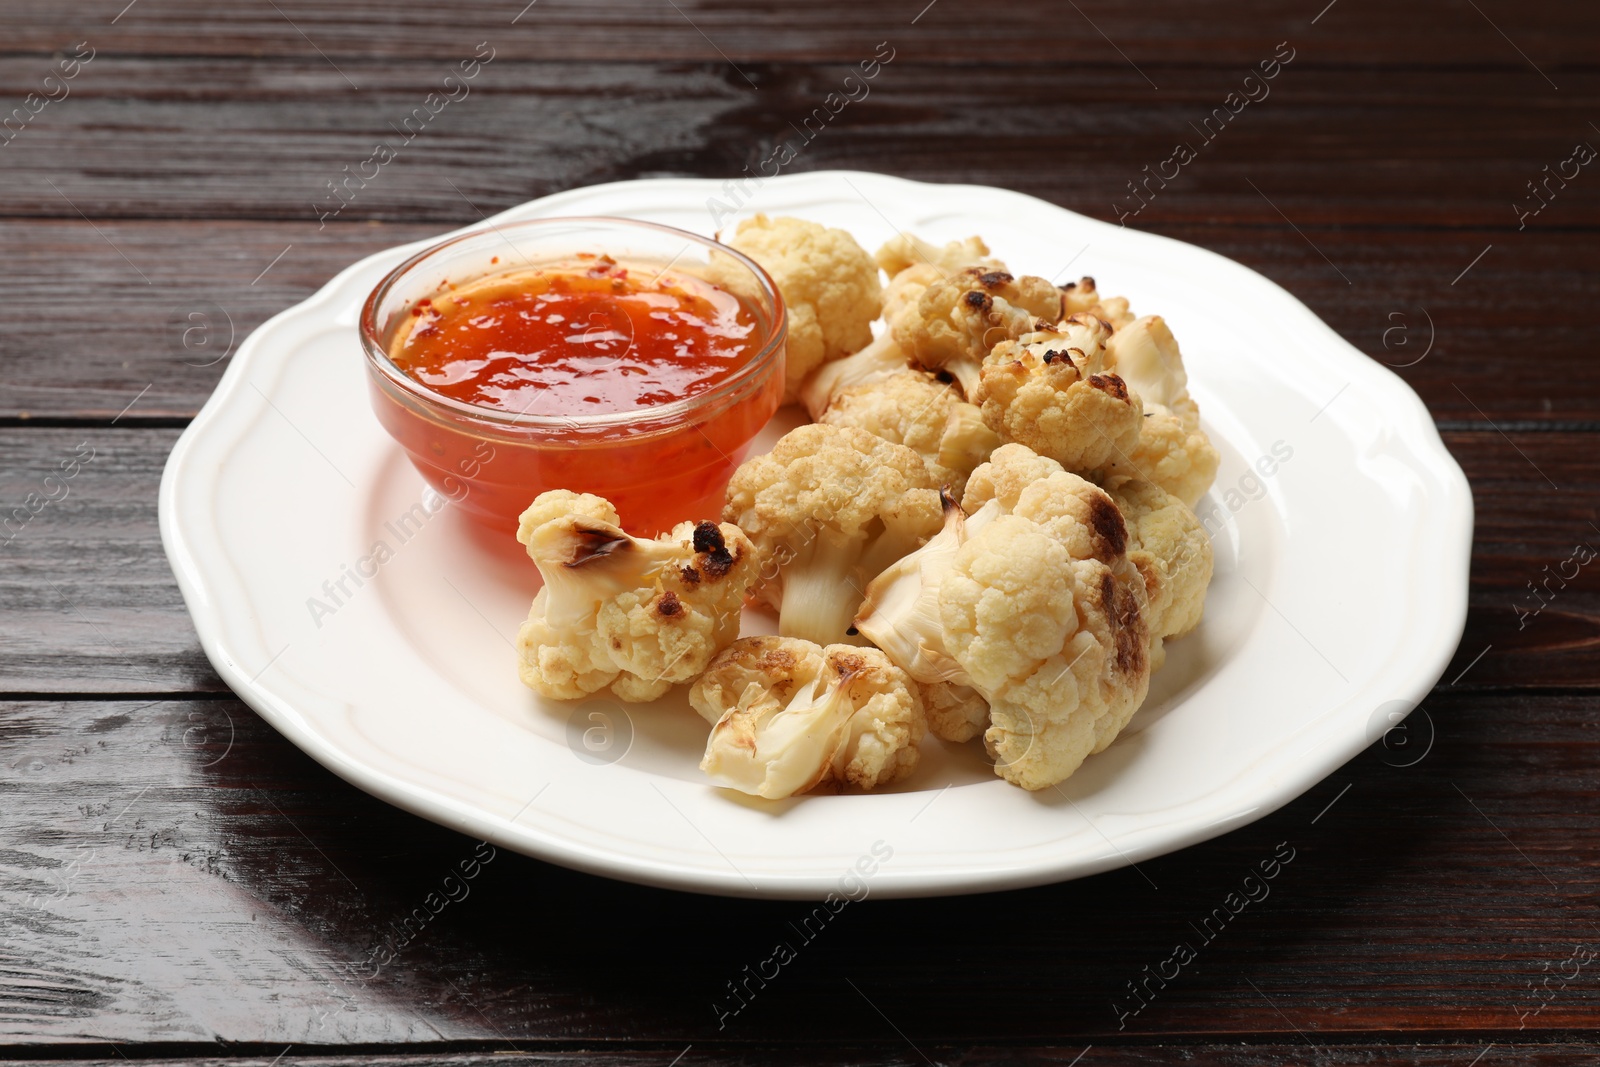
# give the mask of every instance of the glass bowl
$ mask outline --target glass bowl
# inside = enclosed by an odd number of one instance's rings
[[[518,515],[543,491],[562,488],[610,499],[630,532],[651,536],[681,521],[719,518],[727,481],[753,439],[783,401],[786,316],[781,295],[768,275],[748,257],[711,239],[666,226],[619,218],[584,217],[543,219],[496,225],[441,242],[408,259],[383,279],[367,299],[359,319],[372,403],[377,417],[430,485],[470,516],[497,529],[514,532]],[[420,303],[484,279],[536,269],[584,268],[603,254],[631,270],[692,275],[735,295],[756,322],[744,362],[713,387],[687,398],[622,412],[512,412],[463,402],[436,392],[406,373],[389,358],[396,331]]]

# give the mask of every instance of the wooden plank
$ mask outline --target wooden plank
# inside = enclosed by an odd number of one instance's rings
[[[109,420],[139,397],[125,418],[186,418],[199,409],[226,367],[225,355],[268,316],[311,295],[328,278],[367,253],[444,232],[449,223],[317,225],[315,223],[33,221],[0,222],[11,299],[0,303],[0,418],[23,416]],[[1537,424],[1552,428],[1595,419],[1600,380],[1590,309],[1600,302],[1600,275],[1588,267],[1594,241],[1588,232],[1463,230],[1394,232],[1305,226],[1298,233],[1281,224],[1260,229],[1178,223],[1149,228],[1214,250],[1261,271],[1299,297],[1358,348],[1394,367],[1421,395],[1436,417],[1457,426]],[[1104,274],[1091,247],[1076,264],[1111,288],[1138,282]],[[82,314],[84,294],[93,292],[97,314]],[[62,284],[63,264],[71,264],[72,285]],[[486,212],[510,202],[479,201]]]
[[[17,299],[0,304],[0,363],[6,367],[6,383],[0,387],[0,418],[64,417],[130,421],[191,417],[210,395],[233,353],[252,330],[272,315],[312,294],[333,275],[356,260],[394,245],[444,232],[439,225],[342,224],[320,231],[315,223],[281,224],[123,222],[94,225],[78,222],[0,222],[0,244],[9,254],[5,271]],[[84,292],[94,293],[98,314],[82,315]],[[70,264],[73,285],[63,285],[64,264]]]
[[[161,470],[177,430],[87,426],[82,428],[0,430],[0,448],[9,459],[0,476],[0,520],[10,519],[0,578],[0,648],[0,693],[126,693],[225,692],[200,650],[158,540],[156,496]],[[1588,653],[1600,642],[1600,565],[1584,565],[1580,544],[1600,551],[1593,504],[1600,495],[1600,450],[1592,433],[1449,433],[1446,441],[1466,471],[1477,495],[1477,525],[1468,631],[1446,681],[1467,670],[1462,686],[1600,686],[1600,660]],[[25,519],[30,493],[59,497]],[[63,463],[81,468],[75,477],[62,479]]]
[[[718,1046],[703,1042],[686,1045],[684,1063],[702,1067],[924,1067],[928,1062],[975,1067],[984,1064],[1011,1064],[1036,1067],[1155,1067],[1179,1063],[1196,1067],[1279,1067],[1308,1061],[1326,1067],[1467,1067],[1488,1043],[1391,1046],[1386,1044],[1318,1043],[1314,1050],[1305,1044],[1200,1044],[1167,1042],[1157,1047],[1121,1046],[1107,1044],[1036,1046],[979,1043],[956,1045],[836,1045],[816,1046],[799,1044]],[[672,1048],[589,1048],[573,1051],[547,1051],[524,1044],[492,1052],[368,1053],[344,1055],[290,1046],[278,1060],[271,1050],[242,1049],[227,1058],[140,1058],[149,1067],[503,1067],[507,1063],[547,1067],[572,1067],[594,1064],[604,1067],[670,1067]],[[1511,1043],[1496,1042],[1491,1050],[1501,1061],[1532,1067],[1588,1067],[1600,1053],[1600,1045]],[[86,1067],[123,1067],[126,1059],[73,1059]],[[61,1060],[18,1060],[18,1067],[43,1067]]]
[[[1533,63],[1561,84],[1560,67],[1592,59],[1584,46],[1600,29],[1591,9],[1547,0],[1512,5],[1496,0],[1473,7],[1436,0],[1386,5],[1354,0],[1333,4],[1284,5],[1263,0],[1162,0],[1133,7],[1108,0],[1083,0],[1075,11],[1044,0],[1015,0],[981,12],[951,3],[862,4],[833,0],[803,6],[751,5],[721,0],[686,0],[669,6],[644,0],[614,0],[601,9],[577,0],[508,0],[492,4],[396,4],[370,0],[324,5],[311,0],[281,0],[271,5],[217,5],[195,0],[143,0],[120,14],[122,2],[105,3],[95,11],[7,0],[0,8],[10,50],[49,51],[89,37],[106,50],[149,54],[310,56],[321,52],[343,63],[347,58],[450,57],[484,39],[521,58],[611,60],[618,58],[707,62],[838,59],[887,38],[926,59],[960,61],[1150,64],[1205,57],[1216,64],[1251,65],[1261,49],[1289,36],[1315,46],[1326,61],[1356,64],[1502,64],[1523,69],[1531,83],[1548,89]]]
[[[0,645],[6,653],[0,664],[0,692],[134,692],[225,691],[203,655],[162,550],[157,525],[156,493],[166,456],[178,432],[111,428],[90,430],[4,431],[8,461],[0,477],[0,538],[5,566],[0,571]]]
[[[71,95],[45,106],[0,147],[0,216],[315,219],[339,205],[327,183],[359,179],[338,219],[453,222],[545,193],[601,181],[667,174],[726,178],[759,168],[785,142],[798,154],[789,169],[867,168],[924,180],[1012,186],[1094,216],[1156,227],[1176,221],[1237,222],[1289,231],[1289,226],[1484,226],[1515,232],[1522,210],[1550,202],[1527,226],[1541,230],[1600,224],[1600,184],[1574,162],[1555,175],[1581,140],[1600,144],[1585,103],[1600,91],[1600,72],[1572,71],[1558,95],[1516,68],[1476,65],[1440,70],[1330,69],[1301,54],[1252,91],[1260,102],[1225,104],[1247,71],[1190,65],[1162,70],[1163,89],[1153,93],[1131,69],[1062,62],[950,69],[898,56],[848,102],[838,95],[850,66],[773,66],[759,90],[717,65],[495,61],[427,110],[428,94],[444,92],[450,63],[377,64],[359,70],[359,91],[323,61],[94,59],[71,83]],[[0,99],[22,100],[48,71],[8,66]],[[391,163],[368,163],[381,140],[397,154]],[[1527,183],[1549,183],[1536,201]],[[1184,166],[1180,143],[1196,156]]]
[[[1055,1047],[1033,1062],[1067,1062],[1087,1044],[1201,1043],[1249,1034],[1280,1047],[1422,1040],[1456,1047],[1383,1062],[1467,1062],[1487,1043],[1570,1040],[1600,1024],[1600,989],[1587,954],[1600,951],[1591,905],[1600,849],[1591,832],[1600,755],[1593,697],[1516,695],[1453,689],[1426,703],[1433,741],[1419,761],[1406,749],[1368,751],[1281,811],[1212,843],[1076,883],[981,897],[855,904],[806,941],[795,930],[810,910],[798,902],[732,901],[650,890],[590,878],[482,846],[377,802],[332,778],[233,700],[16,702],[0,705],[0,930],[0,1035],[12,1043],[251,1042],[275,1055],[283,1045],[420,1042],[556,1043],[554,1050],[647,1042],[665,1063],[690,1043],[725,1052],[791,1042],[897,1047],[895,1028],[924,1052],[980,1044],[1002,1033],[1014,1045]],[[727,986],[769,957],[777,941],[798,942],[797,956],[733,1015]],[[467,892],[405,934],[400,925],[465,862],[477,862]],[[1182,943],[1195,957],[1174,971],[1167,963]]]

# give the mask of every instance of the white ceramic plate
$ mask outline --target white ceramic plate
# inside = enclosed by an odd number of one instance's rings
[[[1398,377],[1357,351],[1284,290],[1239,264],[1186,244],[1088,219],[1018,193],[982,187],[927,185],[866,173],[830,172],[779,178],[731,199],[720,182],[643,180],[570,191],[512,209],[490,223],[558,215],[620,215],[712,234],[731,211],[797,215],[849,229],[868,250],[903,229],[941,242],[979,232],[1014,269],[1062,280],[1088,272],[1140,312],[1163,313],[1179,338],[1208,431],[1224,457],[1216,485],[1200,511],[1214,510],[1216,573],[1200,629],[1176,643],[1130,728],[1061,787],[1033,795],[996,779],[976,745],[955,748],[929,738],[919,772],[893,792],[761,802],[710,787],[697,768],[706,730],[679,693],[651,706],[545,703],[518,684],[511,641],[536,588],[536,573],[514,543],[495,544],[427,488],[369,411],[356,318],[365,296],[387,271],[430,241],[391,250],[351,266],[309,300],[269,320],[242,345],[217,390],[172,451],[160,492],[161,535],[207,655],[224,680],[265,719],[337,775],[404,809],[519,852],[590,872],[660,886],[734,895],[819,898],[830,892],[907,896],[1012,888],[1087,875],[1181,848],[1250,822],[1295,798],[1372,742],[1394,721],[1391,711],[1422,699],[1448,662],[1464,626],[1472,520],[1471,492],[1418,398]]]

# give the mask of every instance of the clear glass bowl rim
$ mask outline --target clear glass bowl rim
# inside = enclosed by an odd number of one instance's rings
[[[435,411],[506,429],[574,431],[642,426],[659,427],[664,421],[687,420],[691,415],[737,394],[768,368],[783,349],[787,334],[787,310],[780,290],[763,268],[750,257],[712,238],[662,224],[615,216],[559,216],[479,227],[427,246],[391,270],[372,290],[362,308],[358,328],[367,360],[387,381]],[[506,231],[526,231],[559,224],[565,226],[649,230],[678,237],[734,259],[749,271],[772,306],[771,322],[758,350],[732,377],[707,392],[666,404],[625,411],[583,415],[535,415],[513,413],[471,404],[438,394],[404,373],[392,361],[379,338],[378,308],[391,291],[415,268],[431,258],[463,242]]]

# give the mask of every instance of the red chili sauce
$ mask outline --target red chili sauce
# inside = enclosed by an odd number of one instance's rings
[[[493,413],[531,416],[527,424],[511,423],[509,431],[478,430],[470,419],[450,419],[375,385],[378,415],[433,487],[474,517],[499,529],[515,528],[516,516],[542,491],[561,488],[604,496],[616,507],[627,529],[653,535],[683,520],[718,519],[727,480],[753,437],[782,402],[783,364],[720,395],[706,398],[744,369],[760,349],[771,327],[732,293],[691,275],[622,264],[602,255],[565,267],[497,275],[450,288],[417,303],[392,333],[387,350],[396,368],[431,392]],[[651,420],[648,410],[699,396],[706,400],[680,416]],[[585,426],[588,416],[641,415],[622,426]]]
[[[693,397],[716,387],[744,364],[758,323],[733,294],[684,274],[654,279],[600,256],[587,270],[532,271],[476,284],[415,306],[415,326],[400,331],[390,357],[402,371],[437,394],[482,407],[517,414],[578,416],[624,412]]]

